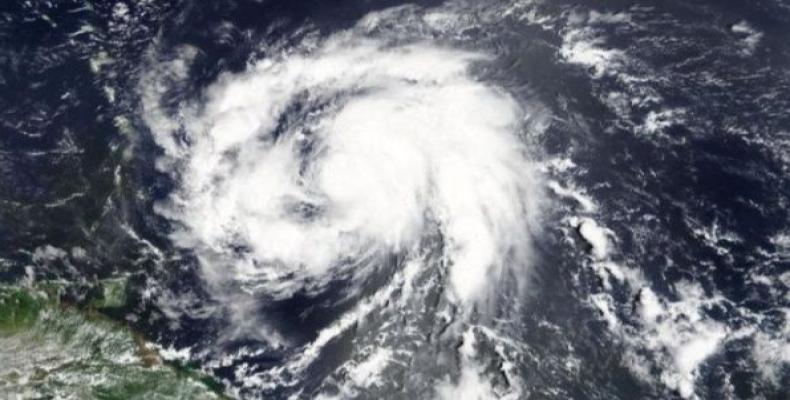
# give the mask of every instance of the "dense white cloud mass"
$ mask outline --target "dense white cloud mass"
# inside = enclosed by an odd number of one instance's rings
[[[374,265],[386,254],[417,255],[426,236],[439,232],[444,239],[444,255],[455,300],[465,302],[482,299],[487,285],[497,280],[508,267],[524,268],[529,246],[528,222],[535,212],[533,170],[517,133],[524,113],[509,95],[476,79],[469,73],[470,64],[486,59],[480,54],[419,43],[396,45],[343,32],[309,49],[263,60],[238,75],[225,75],[207,90],[201,103],[183,107],[179,123],[156,112],[157,83],[150,79],[143,88],[149,103],[148,121],[157,140],[177,167],[180,187],[160,211],[183,225],[173,234],[179,244],[200,250],[207,278],[217,282],[230,278],[244,283],[248,290],[264,289],[268,295],[283,296],[307,287],[319,287],[347,268],[356,273]],[[157,76],[180,75],[184,60],[164,66],[177,69]],[[186,139],[173,139],[180,129]]]

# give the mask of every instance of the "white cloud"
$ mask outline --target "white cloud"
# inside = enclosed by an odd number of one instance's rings
[[[147,122],[169,157],[163,165],[177,165],[179,188],[158,210],[182,225],[172,236],[182,246],[194,248],[202,255],[206,278],[217,283],[229,278],[245,283],[247,288],[285,296],[311,282],[330,280],[337,269],[353,265],[358,271],[375,262],[377,254],[413,252],[425,233],[437,226],[446,238],[452,291],[459,301],[474,301],[484,296],[488,285],[508,264],[523,268],[529,245],[528,223],[534,215],[537,191],[531,165],[515,132],[525,111],[504,92],[479,81],[467,72],[471,63],[483,60],[484,55],[418,43],[390,48],[385,42],[344,33],[328,39],[310,52],[289,54],[260,61],[244,73],[224,76],[206,91],[205,102],[182,107],[180,121],[165,116],[157,105],[162,92],[162,79],[150,77],[141,82]],[[180,59],[172,60],[159,69],[167,78],[185,76],[184,61],[195,56],[188,48]],[[174,131],[184,128],[188,141],[174,140]],[[297,114],[295,105],[309,110]],[[292,117],[293,124],[282,123]]]

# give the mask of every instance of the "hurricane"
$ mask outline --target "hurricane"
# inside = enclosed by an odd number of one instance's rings
[[[181,123],[170,121],[176,129],[171,131],[152,118],[151,126],[179,184],[179,190],[157,210],[180,223],[173,236],[182,245],[199,249],[205,259],[205,277],[217,283],[235,279],[245,290],[283,297],[299,290],[318,291],[336,274],[364,275],[366,271],[380,267],[383,257],[398,253],[406,263],[425,254],[423,244],[428,236],[442,236],[441,254],[454,300],[465,305],[486,299],[489,289],[515,270],[520,277],[528,269],[529,233],[540,195],[534,166],[519,137],[524,111],[504,90],[478,81],[468,72],[472,64],[484,62],[486,55],[420,43],[391,45],[381,40],[359,38],[347,33],[320,43],[307,54],[290,54],[257,62],[245,73],[224,76],[206,90],[205,99],[184,106]]]
[[[401,303],[422,297],[411,288],[420,274],[435,274],[448,315],[442,323],[461,333],[468,323],[496,318],[498,305],[524,297],[530,271],[531,235],[539,230],[540,176],[525,140],[533,128],[524,122],[531,114],[504,89],[477,77],[474,71],[491,62],[491,56],[481,51],[458,49],[417,38],[396,40],[384,34],[366,34],[376,22],[369,17],[355,28],[252,62],[245,71],[221,76],[201,94],[178,105],[177,119],[162,115],[155,76],[175,76],[196,54],[188,48],[152,69],[154,75],[141,81],[145,119],[164,153],[158,166],[178,183],[177,191],[157,205],[157,212],[178,224],[171,236],[174,242],[199,254],[202,276],[232,314],[226,340],[246,335],[262,338],[274,348],[292,345],[273,322],[248,323],[267,300],[275,303],[295,296],[318,297],[343,281],[343,289],[332,295],[337,302],[368,292],[373,299],[398,289]],[[362,319],[365,310],[353,309],[320,334],[307,348],[324,346],[324,334],[338,335],[350,327],[341,321]],[[297,366],[310,361],[302,355],[292,362]]]

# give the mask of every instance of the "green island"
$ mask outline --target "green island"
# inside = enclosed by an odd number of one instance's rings
[[[198,370],[177,363],[164,361],[146,342],[144,338],[121,323],[107,318],[99,310],[123,306],[125,300],[126,284],[123,278],[99,282],[100,294],[85,306],[68,305],[60,301],[60,292],[64,284],[55,282],[43,283],[25,287],[0,285],[0,386],[0,392],[7,395],[9,399],[87,399],[110,400],[142,399],[149,400],[182,399],[227,399],[220,383]]]

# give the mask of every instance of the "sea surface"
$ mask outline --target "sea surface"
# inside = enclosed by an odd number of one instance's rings
[[[790,3],[784,0],[504,1],[320,1],[232,0],[49,1],[25,0],[0,4],[0,399],[202,398],[270,399],[788,399],[790,375]]]

